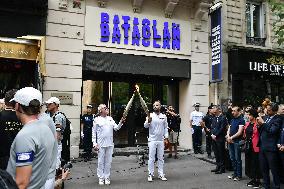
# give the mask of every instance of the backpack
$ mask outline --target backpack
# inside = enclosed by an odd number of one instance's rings
[[[63,112],[58,112],[53,116],[53,120],[55,123],[55,116],[58,114],[62,114],[65,118],[66,122],[66,126],[62,134],[64,138],[65,135],[66,136],[70,136],[71,132],[71,122],[66,116]]]
[[[18,189],[16,182],[14,181],[12,177],[7,171],[0,169],[0,188],[3,189]]]

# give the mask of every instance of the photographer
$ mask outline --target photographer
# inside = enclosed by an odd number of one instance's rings
[[[179,114],[175,113],[175,111],[172,105],[169,105],[167,109],[166,110],[166,114],[168,123],[169,139],[169,148],[170,152],[169,153],[168,158],[171,158],[172,156],[172,146],[174,146],[174,151],[175,155],[174,158],[177,159],[178,159],[177,154],[177,148],[178,136],[180,129],[180,118]]]

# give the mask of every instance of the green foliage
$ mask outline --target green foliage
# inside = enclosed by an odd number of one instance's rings
[[[277,38],[277,42],[279,46],[283,44],[284,44],[284,27],[283,22],[284,24],[284,2],[281,0],[268,0],[272,11],[274,16],[276,16],[276,20],[273,24],[273,31],[274,31]]]

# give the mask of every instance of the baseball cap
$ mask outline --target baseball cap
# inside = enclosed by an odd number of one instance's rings
[[[46,102],[45,100],[45,104],[50,104],[54,103],[58,105],[60,104],[60,100],[56,97],[53,97],[49,98]]]
[[[201,106],[200,105],[200,103],[196,103],[192,106],[197,107]]]
[[[17,91],[15,95],[14,94],[14,98],[9,101],[12,102],[14,101],[20,104],[25,106],[29,106],[30,102],[33,100],[38,100],[42,105],[42,95],[40,91],[32,87],[26,87]]]

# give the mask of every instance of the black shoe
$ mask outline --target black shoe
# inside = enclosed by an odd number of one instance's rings
[[[198,152],[196,151],[194,151],[194,154],[198,154]]]
[[[168,158],[172,158],[172,154],[170,154],[169,153]]]
[[[221,169],[216,168],[212,170],[210,171],[212,172],[217,172]]]
[[[256,181],[253,185],[252,187],[256,189],[261,188],[261,183],[258,181]]]
[[[248,188],[249,187],[253,187],[254,183],[255,185],[255,180],[251,180],[251,181],[247,183]]]
[[[175,154],[174,159],[179,159],[177,155],[176,156]]]
[[[214,173],[216,174],[220,174],[225,173],[225,170],[220,170],[216,172]]]
[[[213,159],[213,158],[210,153],[208,156],[209,159]]]
[[[204,154],[205,153],[201,150],[197,152],[200,154]]]

